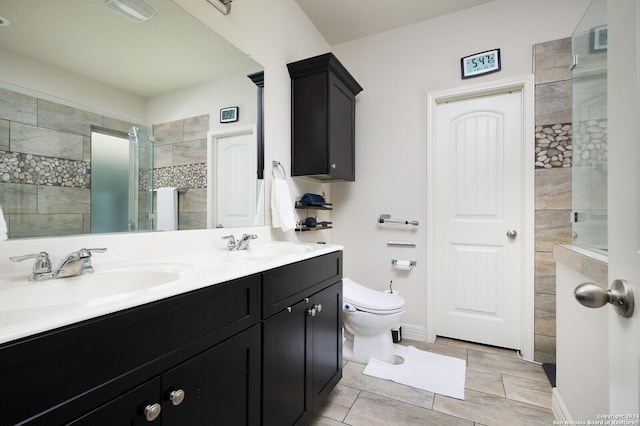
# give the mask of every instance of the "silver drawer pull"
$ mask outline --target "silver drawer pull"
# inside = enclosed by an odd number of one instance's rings
[[[170,402],[171,400],[172,405],[176,406],[180,405],[183,401],[185,397],[185,391],[181,389],[180,389],[170,392],[169,396]]]
[[[146,420],[150,422],[156,420],[160,414],[161,410],[161,405],[157,403],[153,403],[155,404],[150,404],[145,407],[144,409],[144,413]]]

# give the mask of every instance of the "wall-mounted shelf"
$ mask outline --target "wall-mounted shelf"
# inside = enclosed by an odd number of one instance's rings
[[[325,230],[329,229],[333,229],[333,227],[331,226],[323,226],[312,228],[310,228],[302,226],[303,227],[297,227],[296,230],[298,232],[317,231]]]
[[[308,206],[300,205],[296,204],[295,209],[302,210],[332,210],[334,209],[330,207],[320,206]]]
[[[309,211],[331,211],[334,209],[331,207],[319,205],[308,205],[304,204],[300,201],[295,202],[295,210],[305,210],[305,217],[309,217]],[[304,220],[298,223],[295,230],[298,232],[315,231],[319,231],[324,230],[333,229],[333,226],[329,225],[322,225],[315,227],[308,227],[304,225]],[[317,220],[317,213],[315,216]]]

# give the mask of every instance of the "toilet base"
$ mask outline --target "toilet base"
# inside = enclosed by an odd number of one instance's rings
[[[381,334],[369,336],[354,336],[345,329],[344,334],[345,339],[343,346],[343,359],[363,364],[367,364],[370,358],[374,358],[387,363],[393,363],[395,359],[392,335],[390,331],[388,330]]]

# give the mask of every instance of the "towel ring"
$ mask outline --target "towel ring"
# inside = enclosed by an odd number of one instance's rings
[[[272,170],[271,172],[274,179],[276,178],[274,171],[277,167],[280,167],[282,171],[283,176],[282,178],[286,180],[286,171],[284,167],[279,161],[275,160],[273,160],[272,163]]]

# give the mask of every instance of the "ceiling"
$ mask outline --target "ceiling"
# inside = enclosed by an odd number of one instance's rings
[[[0,50],[5,49],[142,97],[147,98],[207,82],[236,72],[259,71],[261,67],[213,31],[169,0],[144,0],[158,13],[153,19],[142,23],[134,23],[110,11],[105,5],[105,0],[0,0],[0,15],[10,20],[10,26],[0,26]]]
[[[493,1],[494,0],[296,0],[296,1],[328,42],[334,45],[401,27]]]

